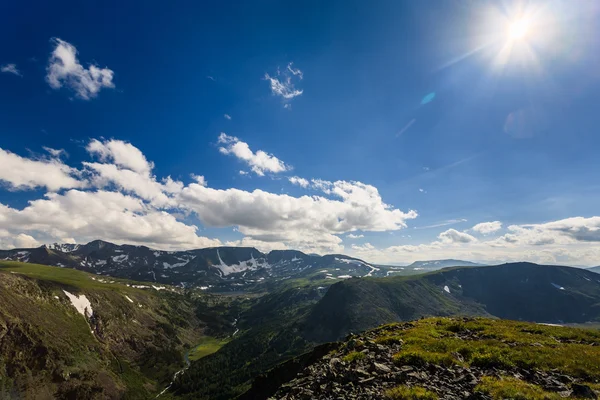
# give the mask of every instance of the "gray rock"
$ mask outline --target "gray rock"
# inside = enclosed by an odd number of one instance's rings
[[[572,396],[575,397],[591,399],[598,399],[598,396],[596,394],[589,386],[582,384],[573,383],[571,386],[572,392]]]

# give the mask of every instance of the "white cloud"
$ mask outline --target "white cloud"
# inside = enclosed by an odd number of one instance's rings
[[[476,238],[466,233],[458,231],[454,229],[448,229],[437,236],[443,243],[469,243],[477,241]]]
[[[100,141],[93,138],[85,148],[90,154],[99,156],[100,161],[106,161],[111,162],[120,167],[128,169],[143,175],[150,175],[151,171],[154,167],[153,163],[149,162],[140,150],[131,144],[120,140],[110,140]]]
[[[153,209],[144,204],[140,199],[120,193],[103,191],[87,192],[76,190],[70,190],[63,194],[49,193],[42,199],[31,201],[28,206],[20,210],[0,204],[0,221],[3,228],[9,231],[28,231],[35,232],[51,241],[74,236],[80,243],[100,238],[117,243],[142,244],[165,249],[195,248],[220,245],[220,241],[197,236],[197,227],[180,222],[171,214]]]
[[[65,86],[74,91],[77,97],[86,100],[96,97],[99,91],[103,88],[114,88],[113,78],[114,73],[111,69],[105,68],[100,68],[92,64],[87,68],[81,65],[77,57],[77,49],[71,44],[55,37],[52,41],[56,46],[51,54],[47,68],[46,80],[53,89],[58,89]]]
[[[285,70],[282,71],[278,68],[275,76],[271,76],[267,72],[263,78],[269,82],[272,94],[281,97],[285,102],[290,101],[294,98],[303,94],[303,90],[295,88],[294,80],[303,80],[303,72],[299,69],[293,67],[293,63],[290,62],[287,66]],[[283,107],[290,108],[289,103],[285,103]]]
[[[440,240],[418,245],[402,245],[371,249],[353,248],[351,254],[373,262],[390,263],[407,263],[421,259],[440,259],[451,258],[492,263],[527,261],[545,264],[580,265],[597,265],[600,258],[600,241],[596,240],[600,231],[600,216],[586,218],[576,217],[540,224],[511,225],[507,228],[510,233],[483,241],[478,241],[470,235],[453,230],[442,232],[439,236]]]
[[[291,248],[284,243],[278,242],[267,242],[250,238],[248,237],[241,238],[243,239],[233,241],[229,241],[224,244],[227,246],[254,247],[263,252],[269,252],[273,250],[286,250]]]
[[[288,171],[292,169],[291,166],[287,165],[276,157],[259,149],[256,153],[252,151],[247,143],[241,141],[236,137],[230,136],[224,133],[221,133],[217,142],[224,145],[218,149],[221,153],[226,155],[233,154],[239,159],[245,162],[251,169],[255,173],[260,176],[264,176],[265,172],[278,173]]]
[[[424,189],[420,188],[419,189],[418,188],[419,192],[424,193],[426,193]]]
[[[569,218],[557,221],[541,224],[523,225],[522,228],[537,230],[554,232],[578,241],[587,242],[600,242],[600,216],[590,217],[591,218],[577,217]]]
[[[371,243],[366,243],[362,245],[358,245],[354,244],[351,246],[353,250],[360,252],[367,252],[372,251],[376,249]]]
[[[78,171],[66,165],[60,160],[56,158],[44,159],[37,159],[39,160],[25,158],[0,148],[0,180],[8,184],[11,189],[32,189],[38,187],[45,187],[51,191],[67,188],[78,188],[86,186],[85,182],[78,180],[77,177]]]
[[[440,222],[435,224],[424,226],[417,226],[413,228],[419,230],[422,229],[428,229],[440,227],[457,224],[464,222],[467,222],[467,219],[462,218],[464,219],[453,219]]]
[[[0,249],[28,248],[32,248],[39,247],[41,244],[36,239],[31,236],[24,233],[13,234],[8,231],[4,229],[0,229]]]
[[[43,146],[43,149],[49,153],[53,158],[58,158],[64,155],[64,156],[68,156],[65,150],[63,149],[54,149],[49,147]]]
[[[205,225],[215,227],[238,226],[241,233],[250,238],[266,242],[281,242],[293,248],[337,251],[341,249],[341,239],[336,235],[358,230],[367,231],[382,231],[406,228],[406,220],[417,217],[416,211],[405,213],[382,202],[377,189],[372,186],[357,182],[337,181],[330,184],[329,192],[341,200],[331,199],[319,196],[309,196],[293,197],[288,195],[270,193],[258,189],[251,192],[235,189],[220,190],[192,184],[184,188],[178,203],[194,212]]]
[[[228,114],[224,114],[224,118],[228,119],[226,120],[230,120],[233,118]]]
[[[287,66],[287,70],[295,76],[297,76],[301,79],[303,79],[303,72],[299,69],[296,68],[295,70],[293,67],[293,62],[290,62]]]
[[[248,175],[248,172],[243,170],[241,170],[240,169],[239,174],[243,176]]]
[[[127,169],[123,169],[113,164],[106,164],[83,162],[84,166],[92,173],[91,181],[95,187],[103,188],[112,184],[116,185],[118,189],[127,193],[133,193],[157,207],[164,207],[175,206],[176,202],[173,195],[181,191],[184,185],[181,182],[172,180],[169,176],[161,182],[157,182],[155,177],[143,174]]]
[[[268,74],[265,74],[265,79],[269,81],[272,93],[281,97],[287,100],[293,99],[293,98],[303,94],[303,90],[299,90],[295,89],[289,78],[281,82],[278,78],[272,77]]]
[[[22,77],[22,75],[21,73],[18,69],[16,65],[17,64],[5,64],[1,66],[0,67],[0,72],[5,73],[9,73]]]
[[[300,187],[307,188],[309,185],[309,181],[306,179],[300,177],[294,176],[288,178],[289,182],[290,182],[295,185],[302,186]]]
[[[487,235],[496,232],[502,228],[502,223],[499,221],[494,221],[492,222],[485,222],[477,224],[471,228],[472,230],[481,234]]]
[[[510,233],[508,233],[493,241],[495,246],[510,245],[514,246],[527,245],[539,246],[555,244],[562,245],[567,245],[573,243],[588,243],[590,246],[600,242],[600,217],[596,216],[590,218],[576,217],[539,224],[534,224],[512,225],[507,228]]]
[[[31,236],[23,233],[21,233],[16,236],[15,241],[15,247],[20,248],[30,248],[39,247],[41,244],[35,239]]]
[[[353,239],[364,238],[364,235],[362,234],[356,235],[351,233],[345,236],[348,237],[346,238]]]
[[[207,186],[207,182],[204,176],[200,176],[195,174],[191,174],[191,178],[197,183],[202,186]]]

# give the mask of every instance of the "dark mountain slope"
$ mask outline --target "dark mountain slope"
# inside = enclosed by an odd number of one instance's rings
[[[388,322],[416,319],[423,316],[472,315],[491,315],[502,318],[554,323],[594,321],[600,319],[600,281],[594,273],[576,268],[538,265],[527,263],[515,263],[488,267],[452,268],[419,276],[363,279],[352,279],[333,285],[324,297],[313,309],[307,319],[305,335],[313,340],[320,342],[339,339],[349,332],[357,332]]]
[[[29,249],[0,250],[0,260],[9,260],[72,268],[88,272],[122,278],[176,285],[184,287],[201,286],[206,290],[215,292],[253,290],[268,281],[276,281],[293,278],[306,278],[320,273],[322,279],[335,280],[344,279],[351,276],[386,276],[388,270],[384,268],[377,268],[361,260],[341,255],[329,255],[325,256],[309,255],[293,250],[275,251],[265,254],[253,247],[222,247],[177,251],[154,250],[144,246],[118,245],[100,240],[96,240],[82,245],[68,244],[58,244]],[[396,274],[402,270],[395,270]]]

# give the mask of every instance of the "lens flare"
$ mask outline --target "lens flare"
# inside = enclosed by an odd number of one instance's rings
[[[511,40],[521,40],[526,38],[530,31],[531,24],[528,20],[524,19],[520,19],[515,21],[510,24],[508,35]]]

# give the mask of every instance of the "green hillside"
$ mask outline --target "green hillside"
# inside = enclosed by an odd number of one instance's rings
[[[222,327],[211,322],[211,318],[199,318],[198,314],[210,316],[212,312],[204,300],[180,293],[178,289],[161,286],[157,290],[146,284],[93,275],[76,270],[13,262],[0,262],[0,374],[0,398],[12,396],[40,399],[50,398],[69,399],[144,399],[153,397],[168,385],[174,373],[184,367],[184,354],[203,340],[207,331],[220,332]],[[74,306],[65,291],[74,296],[86,296],[94,313],[85,317]]]

